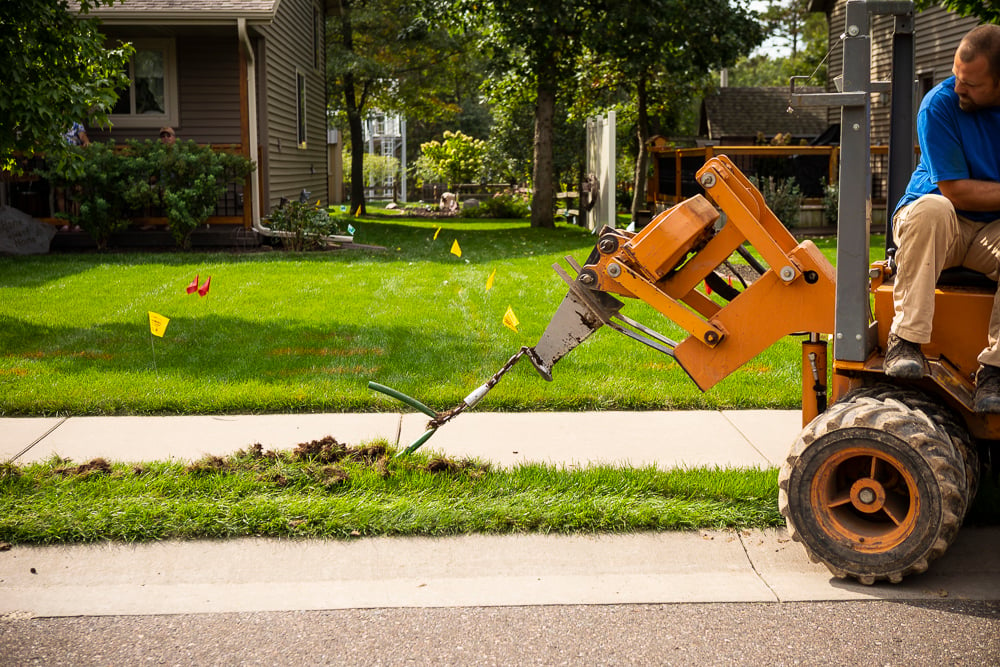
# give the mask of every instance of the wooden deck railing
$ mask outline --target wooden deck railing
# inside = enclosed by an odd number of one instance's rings
[[[0,204],[6,204],[19,209],[41,221],[62,226],[66,221],[55,216],[59,212],[69,211],[74,204],[66,191],[52,187],[48,181],[37,173],[43,166],[44,156],[35,156],[22,162],[23,173],[15,175],[9,172],[0,172]],[[225,191],[219,199],[213,214],[206,220],[206,224],[251,226],[251,208],[245,200],[251,191],[249,178],[258,177],[255,171],[246,180],[235,179],[228,183]],[[134,225],[159,227],[167,225],[167,218],[162,210],[144,210],[131,218]],[[209,144],[216,152],[243,154],[242,144]],[[124,145],[115,148],[123,149]]]
[[[695,180],[695,174],[707,160],[715,155],[726,154],[748,177],[785,179],[794,178],[807,201],[817,201],[823,197],[823,189],[826,184],[835,184],[838,179],[840,146],[707,146],[695,148],[651,148],[651,160],[654,172],[647,189],[647,199],[657,205],[668,206],[700,193],[702,189]],[[885,203],[888,146],[872,146],[871,153],[872,177],[872,200],[876,205]]]

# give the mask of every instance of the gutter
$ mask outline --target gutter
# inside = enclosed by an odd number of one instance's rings
[[[256,65],[255,56],[252,43],[248,35],[246,18],[237,18],[237,25],[239,44],[247,60],[247,81],[245,82],[248,92],[249,153],[255,160],[259,150],[257,130],[258,124],[257,114]],[[272,238],[290,238],[294,236],[292,232],[276,230],[264,226],[261,221],[260,200],[260,171],[251,180],[250,204],[251,208],[251,222],[253,230],[261,235]],[[353,243],[353,236],[333,235],[320,237],[324,241],[339,243]]]

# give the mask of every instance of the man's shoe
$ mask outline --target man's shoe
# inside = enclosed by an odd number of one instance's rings
[[[976,377],[976,388],[974,404],[974,410],[978,413],[1000,413],[1000,368],[983,364],[978,371]]]
[[[925,373],[925,360],[919,344],[908,341],[894,334],[889,333],[888,342],[883,365],[884,373],[890,377],[902,379],[920,379]]]

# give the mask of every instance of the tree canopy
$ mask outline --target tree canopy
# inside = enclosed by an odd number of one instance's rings
[[[995,0],[915,0],[915,6],[916,10],[925,10],[936,6],[940,6],[961,16],[975,16],[985,23],[1000,24],[1000,7]]]
[[[125,68],[132,49],[127,45],[108,48],[93,19],[82,18],[71,12],[68,0],[19,0],[0,3],[0,115],[0,168],[16,169],[15,153],[30,156],[40,151],[55,163],[67,160],[72,156],[62,135],[76,122],[98,125],[108,124],[108,111],[117,98],[116,89],[128,85]],[[93,7],[111,4],[116,0],[79,0],[79,12],[85,16]]]

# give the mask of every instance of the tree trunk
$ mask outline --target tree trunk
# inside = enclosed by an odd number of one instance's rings
[[[637,87],[637,123],[638,153],[636,161],[634,177],[634,195],[631,210],[632,219],[636,221],[638,212],[646,207],[646,190],[649,155],[648,151],[649,131],[647,103],[646,75],[642,75],[638,78]]]
[[[365,189],[363,164],[365,149],[362,122],[363,100],[359,103],[353,71],[344,73],[344,100],[349,126],[351,145],[351,212],[357,216],[366,213],[364,193]],[[345,50],[349,53],[353,53],[353,28],[350,3],[340,2],[336,8],[336,14],[340,19],[341,39]]]
[[[365,214],[365,190],[363,162],[366,148],[363,133],[361,111],[356,102],[353,74],[348,73],[344,75],[345,102],[351,137],[351,212],[356,215]]]
[[[553,139],[554,129],[553,124],[555,104],[555,82],[550,80],[555,75],[550,72],[540,72],[536,104],[532,179],[533,183],[533,191],[531,211],[531,227],[553,228],[555,203]]]

